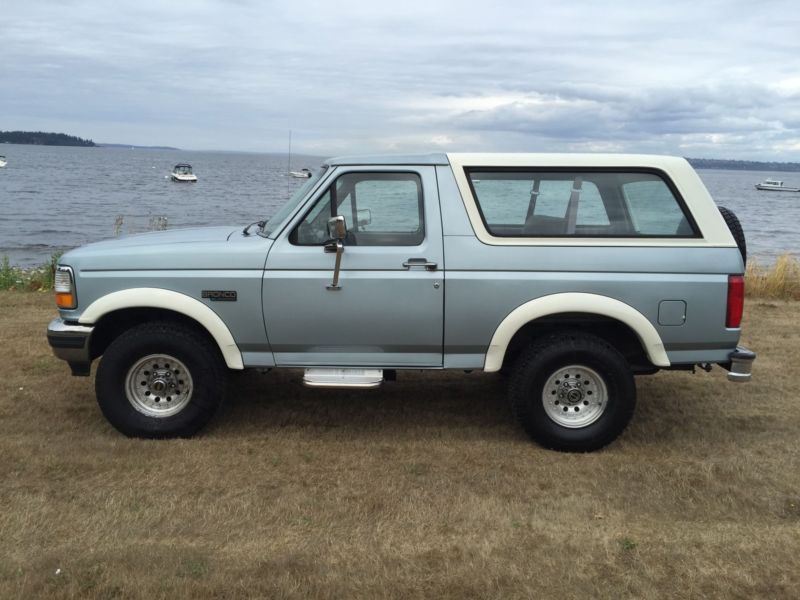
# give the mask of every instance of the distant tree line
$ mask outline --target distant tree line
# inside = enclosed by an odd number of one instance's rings
[[[770,171],[777,171],[796,172],[800,171],[800,163],[792,162],[770,162],[739,160],[713,159],[693,158],[686,158],[694,168],[703,169],[745,170]]]
[[[6,143],[36,145],[59,146],[71,146],[94,147],[96,144],[91,140],[65,134],[61,133],[37,132],[15,131],[0,131],[0,143]]]

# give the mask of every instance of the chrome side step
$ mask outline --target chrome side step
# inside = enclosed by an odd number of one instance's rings
[[[308,387],[325,388],[375,388],[382,385],[383,379],[383,369],[355,368],[306,368],[302,382]]]

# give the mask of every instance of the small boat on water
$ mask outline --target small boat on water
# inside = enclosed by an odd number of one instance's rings
[[[171,176],[172,181],[183,182],[197,182],[197,177],[193,173],[191,164],[179,163],[173,169]]]
[[[2,168],[6,166],[7,165],[7,161],[5,156],[0,155],[0,168]]]
[[[766,191],[800,192],[800,188],[796,187],[791,187],[785,186],[783,181],[772,179],[767,179],[762,182],[756,185],[756,189]]]
[[[308,168],[304,168],[299,171],[289,171],[289,176],[297,178],[309,178],[312,176],[312,172]]]

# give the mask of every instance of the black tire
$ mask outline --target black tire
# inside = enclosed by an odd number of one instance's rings
[[[189,327],[174,322],[152,322],[136,326],[122,334],[108,346],[98,366],[95,384],[97,399],[102,412],[112,425],[127,436],[146,438],[189,437],[201,429],[214,415],[224,399],[227,371],[217,347],[206,337]]]
[[[600,449],[616,439],[625,429],[633,414],[636,401],[636,390],[632,371],[624,357],[612,346],[598,337],[577,332],[567,332],[551,335],[536,341],[519,355],[509,386],[509,393],[513,411],[522,426],[532,439],[545,447],[559,451],[586,452]],[[557,422],[554,417],[564,422],[575,418],[568,426]],[[576,419],[595,418],[583,425]],[[562,393],[567,395],[566,399],[558,400]],[[570,366],[576,369],[572,373],[568,373]]]
[[[718,208],[738,247],[742,256],[743,262],[746,266],[747,256],[746,239],[740,221],[733,211],[720,205]]]

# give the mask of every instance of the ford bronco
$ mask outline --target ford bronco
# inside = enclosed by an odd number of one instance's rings
[[[512,410],[527,433],[546,448],[589,452],[617,439],[632,417],[637,394],[633,376],[661,370],[724,367],[731,382],[749,381],[755,354],[738,346],[744,294],[745,239],[734,214],[716,206],[697,174],[684,159],[660,155],[434,154],[429,155],[345,157],[328,160],[272,218],[246,226],[181,229],[136,235],[90,244],[64,254],[56,271],[55,294],[60,316],[48,325],[48,340],[57,356],[67,361],[74,375],[89,375],[92,361],[101,356],[94,383],[100,408],[110,423],[125,435],[156,438],[193,435],[210,420],[225,396],[227,371],[254,368],[301,368],[308,387],[375,388],[401,369],[481,370],[506,374]]]

